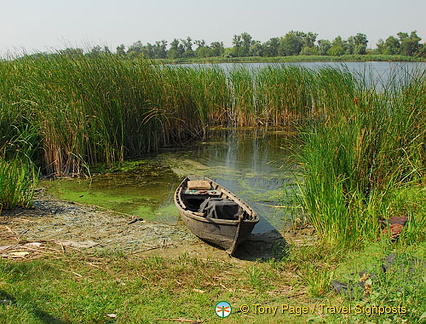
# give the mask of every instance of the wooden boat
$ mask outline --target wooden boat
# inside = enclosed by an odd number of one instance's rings
[[[237,246],[249,236],[254,227],[259,221],[259,217],[251,207],[228,190],[209,178],[196,176],[187,176],[181,183],[175,191],[174,200],[183,221],[190,231],[200,238],[206,241],[214,244],[224,249],[231,255],[235,252]]]

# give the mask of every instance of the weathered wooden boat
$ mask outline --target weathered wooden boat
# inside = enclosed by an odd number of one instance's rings
[[[187,176],[181,183],[175,191],[174,200],[183,221],[190,231],[200,238],[224,249],[231,255],[234,253],[238,245],[248,237],[259,220],[257,213],[246,203],[228,190],[214,181],[206,177],[192,176]]]

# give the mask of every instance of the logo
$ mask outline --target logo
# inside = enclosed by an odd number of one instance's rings
[[[230,304],[227,302],[224,301],[217,303],[215,307],[215,311],[216,315],[220,317],[220,318],[224,318],[228,317],[231,313],[232,312],[232,308]]]

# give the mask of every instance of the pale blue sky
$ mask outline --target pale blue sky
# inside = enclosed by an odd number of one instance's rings
[[[345,39],[359,32],[366,34],[369,41],[368,47],[374,47],[378,39],[396,35],[400,31],[409,32],[416,30],[422,41],[426,43],[426,0],[420,0],[290,0],[158,0],[154,1],[136,0],[0,0],[0,53],[10,52],[20,52],[24,49],[28,52],[52,50],[68,47],[88,47],[99,44],[109,46],[113,51],[120,44],[130,45],[139,40],[144,44],[164,39],[170,43],[174,38],[182,38],[203,39],[209,44],[214,41],[223,41],[226,47],[231,46],[233,35],[247,32],[255,39],[263,42],[273,37],[283,36],[290,30],[319,33],[318,38],[331,40],[340,35]]]

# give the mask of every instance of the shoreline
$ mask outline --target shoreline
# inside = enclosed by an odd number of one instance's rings
[[[166,257],[179,254],[183,252],[190,253],[203,258],[208,257],[229,258],[226,252],[199,239],[188,230],[180,220],[176,225],[143,220],[137,216],[124,214],[93,205],[80,204],[75,202],[62,200],[45,193],[44,187],[36,190],[32,208],[18,208],[11,210],[4,210],[0,218],[0,238],[2,242],[0,252],[3,258],[22,259],[30,259],[41,255],[43,248],[63,252],[67,250],[94,252],[119,253],[130,255],[150,253],[160,254]],[[253,234],[238,248],[235,258],[244,260],[265,259],[272,258],[289,244],[309,245],[314,243],[315,237],[313,229],[309,228],[298,229],[274,230],[260,234]]]

